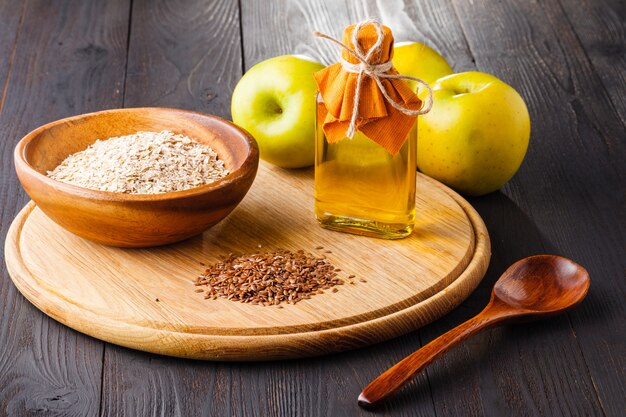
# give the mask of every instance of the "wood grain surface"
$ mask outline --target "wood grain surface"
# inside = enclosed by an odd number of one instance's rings
[[[490,254],[489,236],[480,218],[459,196],[427,177],[420,176],[417,189],[415,230],[409,238],[389,241],[329,231],[318,226],[313,215],[313,176],[311,170],[289,171],[263,163],[253,188],[242,204],[225,220],[201,236],[175,245],[141,250],[127,250],[102,246],[77,237],[57,226],[31,203],[21,213],[8,233],[5,260],[16,285],[25,296],[42,311],[72,328],[109,342],[146,351],[188,358],[222,360],[262,360],[310,356],[362,346],[400,335],[428,323],[454,308],[472,292],[486,271]],[[335,293],[330,291],[294,305],[265,307],[223,300],[205,300],[202,294],[195,293],[194,279],[204,270],[202,263],[210,265],[233,253],[245,254],[271,252],[281,248],[293,251],[301,249],[323,256],[343,271],[339,275],[346,283]]]
[[[626,309],[623,303],[608,300],[626,299],[625,261],[626,233],[623,208],[626,149],[624,145],[624,125],[620,120],[605,88],[593,68],[569,22],[563,18],[557,3],[547,3],[537,8],[529,3],[508,1],[493,9],[490,20],[497,19],[502,27],[513,26],[515,31],[477,31],[475,23],[485,18],[462,2],[458,2],[459,15],[478,65],[493,73],[501,74],[506,81],[519,86],[521,93],[532,106],[530,112],[533,125],[535,146],[531,148],[523,169],[528,175],[520,175],[511,185],[512,195],[521,194],[518,203],[541,231],[542,252],[556,252],[576,260],[585,266],[592,277],[599,276],[611,277],[594,284],[590,292],[597,302],[583,303],[576,314],[570,314],[571,337],[561,338],[544,353],[546,358],[557,358],[568,352],[567,361],[547,361],[537,365],[551,373],[550,377],[542,371],[548,389],[571,392],[570,400],[558,407],[591,415],[605,413],[615,415],[623,413],[614,398],[626,398],[626,386],[617,382],[626,380],[626,366],[614,366],[626,358],[612,348],[626,337]],[[576,369],[568,364],[586,362],[591,379],[586,378],[584,368],[567,378],[562,377]],[[492,51],[505,49],[516,51],[504,56],[494,56]],[[545,388],[532,393],[535,398],[545,398]],[[537,184],[536,172],[543,172],[545,180]],[[545,410],[553,407],[547,398],[541,401]],[[543,71],[533,70],[532,64],[542,67]],[[594,390],[600,401],[594,401]],[[578,345],[581,353],[571,348]],[[593,153],[588,146],[595,143]],[[585,396],[574,396],[583,391]]]
[[[335,49],[308,36],[315,29],[339,34],[343,23],[376,15],[392,26],[398,40],[420,40],[440,50],[456,71],[476,69],[497,75],[522,93],[532,115],[530,150],[518,174],[500,192],[469,200],[488,226],[494,251],[488,272],[476,291],[456,310],[418,331],[368,348],[318,358],[264,363],[220,363],[189,361],[138,352],[93,340],[49,319],[20,296],[2,265],[0,285],[0,416],[44,415],[119,416],[155,415],[318,416],[371,416],[357,407],[355,397],[372,378],[417,348],[479,312],[488,301],[493,282],[509,265],[523,257],[546,252],[567,256],[589,269],[593,281],[587,300],[573,312],[554,320],[493,330],[469,340],[429,368],[379,413],[396,416],[623,416],[626,409],[626,316],[624,312],[626,257],[624,106],[624,2],[619,0],[489,1],[423,0],[324,0],[132,1],[93,2],[0,0],[0,44],[14,49],[12,59],[1,48],[0,79],[5,90],[0,117],[0,230],[4,233],[28,199],[15,177],[11,160],[12,146],[31,129],[57,118],[124,105],[131,106],[176,106],[228,117],[230,94],[242,71],[270,56],[295,52],[334,59]],[[106,52],[86,53],[90,44]],[[192,73],[193,88],[184,88]]]
[[[7,233],[11,219],[29,200],[16,178],[10,155],[19,138],[39,125],[74,114],[121,106],[124,74],[128,23],[128,2],[115,0],[108,2],[66,2],[53,5],[46,1],[10,1],[0,7],[0,32],[4,42],[7,22],[21,13],[22,24],[9,26],[20,30],[13,35],[15,52],[11,61],[0,118],[0,217],[2,234]],[[1,416],[18,416],[27,414],[76,416],[97,415],[100,408],[103,344],[96,340],[85,337],[43,316],[9,282],[4,262],[2,262],[2,280],[0,284],[0,409]]]
[[[618,113],[622,123],[626,125],[626,97],[622,92],[626,90],[626,48],[626,6],[625,2],[602,0],[587,0],[583,1],[569,0],[562,0],[562,7],[570,25],[592,66],[595,72],[602,82],[603,88],[609,95],[614,108]]]

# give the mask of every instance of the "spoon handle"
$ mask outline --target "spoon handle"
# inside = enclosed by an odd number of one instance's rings
[[[492,314],[486,310],[458,326],[450,330],[408,356],[390,368],[370,383],[361,393],[358,400],[359,405],[365,408],[373,407],[394,395],[397,391],[414,378],[416,374],[444,353],[457,344],[478,332],[499,323],[504,317],[498,314]]]

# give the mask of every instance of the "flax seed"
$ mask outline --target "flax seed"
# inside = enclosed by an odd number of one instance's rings
[[[327,261],[324,256],[318,257],[301,250],[294,252],[280,249],[269,253],[256,253],[251,255],[237,256],[231,254],[222,261],[209,266],[196,280],[196,285],[205,285],[214,299],[220,298],[258,305],[277,305],[281,303],[295,304],[304,299],[310,299],[313,295],[323,293],[323,289],[329,289],[337,285],[342,285],[343,281],[337,277],[337,271],[334,266]]]

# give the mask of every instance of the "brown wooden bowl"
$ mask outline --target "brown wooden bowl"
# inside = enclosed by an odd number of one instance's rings
[[[227,216],[245,196],[256,176],[259,156],[257,144],[251,135],[229,122],[217,117],[190,111],[162,108],[132,108],[109,110],[76,116],[49,123],[29,133],[17,144],[14,154],[15,167],[20,181],[28,194],[48,217],[67,230],[87,239],[107,245],[123,247],[148,247],[176,242],[201,233]],[[46,175],[47,171],[55,168],[69,155],[86,148],[97,140],[130,134],[140,131],[160,131],[165,129],[186,135],[212,147],[224,161],[230,174],[216,182],[189,190],[158,194],[127,194],[92,190],[56,181]]]

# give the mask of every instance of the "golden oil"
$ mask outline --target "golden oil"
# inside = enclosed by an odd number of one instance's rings
[[[408,236],[413,230],[415,218],[416,150],[417,130],[415,124],[399,152],[393,155],[359,131],[352,139],[346,138],[332,144],[328,143],[320,121],[316,124],[315,193],[315,215],[321,226],[330,229],[362,235],[390,239],[395,239]]]

